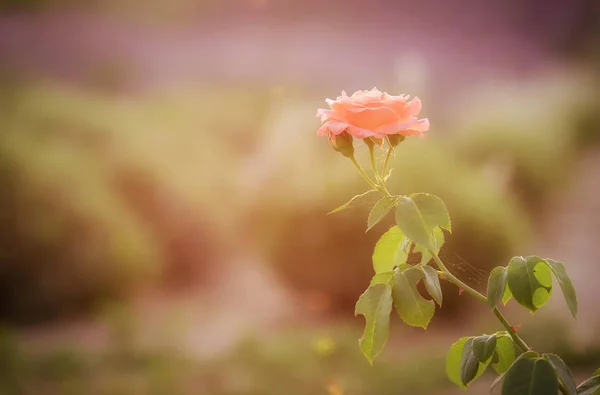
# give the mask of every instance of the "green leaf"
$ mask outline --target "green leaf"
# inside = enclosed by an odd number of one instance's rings
[[[487,288],[487,292],[488,304],[492,309],[496,307],[502,300],[505,294],[506,287],[507,281],[507,276],[508,272],[506,267],[501,267],[499,266],[494,268],[491,272],[489,276]]]
[[[534,360],[539,358],[539,354],[537,352],[533,351],[528,351],[519,355],[518,358],[519,359],[525,358]]]
[[[508,336],[502,336],[497,339],[495,354],[497,361],[492,362],[492,367],[498,374],[502,374],[507,371],[516,358],[515,350],[513,340]]]
[[[377,189],[371,189],[361,194],[357,195],[352,198],[347,202],[341,205],[327,214],[328,215],[336,213],[341,211],[349,207],[356,200],[367,195],[368,194],[377,191]]]
[[[461,362],[466,344],[470,337],[462,337],[450,347],[450,349],[446,357],[446,372],[449,379],[458,386],[463,389],[467,388],[461,379]],[[471,381],[474,380],[483,374],[489,363],[483,363],[479,362],[479,366],[475,375]]]
[[[427,229],[433,229],[437,227],[443,228],[451,232],[451,223],[449,214],[443,201],[438,197],[434,195],[426,193],[417,193],[410,195],[410,197],[416,205],[419,211]]]
[[[442,228],[438,227],[437,227],[433,229],[432,236],[432,240],[433,248],[438,254],[441,249],[445,241],[445,237]]]
[[[360,297],[356,305],[355,311],[355,315],[364,315],[366,322],[365,330],[359,342],[361,350],[371,364],[374,358],[381,352],[388,338],[389,328],[390,314],[392,307],[392,291],[390,285],[377,284],[369,287]]]
[[[442,304],[442,291],[439,279],[439,276],[437,272],[433,267],[429,266],[423,266],[422,270],[424,274],[424,283],[427,291],[440,307]]]
[[[491,363],[493,364],[497,364],[499,361],[499,357],[497,353],[494,353],[492,357]]]
[[[580,384],[577,388],[577,395],[598,395],[600,392],[600,368],[591,377]]]
[[[394,271],[388,271],[390,272],[386,272],[376,273],[373,277],[370,283],[370,285],[384,284],[387,284],[391,279],[394,275]]]
[[[505,375],[502,390],[502,395],[557,395],[559,387],[557,377],[552,365],[544,359],[538,359],[520,358],[512,365]]]
[[[536,256],[531,256],[526,258],[520,257],[516,257],[512,258],[508,266],[507,282],[513,296],[517,302],[531,311],[534,312],[545,304],[549,300],[552,289],[552,279],[551,272],[546,261]]]
[[[386,196],[379,200],[373,207],[368,217],[367,232],[383,219],[395,205],[397,198],[393,197],[388,197]]]
[[[512,294],[509,287],[507,285],[505,288],[504,296],[503,294],[502,301],[503,305],[505,306],[511,298],[512,296]]]
[[[491,358],[495,351],[497,342],[497,338],[495,334],[488,336],[486,335],[475,337],[473,341],[473,352],[479,361],[483,362],[487,362]]]
[[[392,271],[396,267],[406,262],[407,254],[402,247],[405,237],[404,233],[396,226],[394,226],[381,236],[381,237],[376,244],[373,255],[373,266],[376,273],[387,272]]]
[[[461,383],[466,386],[474,379],[477,374],[479,366],[479,361],[473,351],[473,345],[475,338],[470,337],[465,344],[461,358],[460,367]]]
[[[417,288],[418,282],[424,278],[424,273],[420,270],[414,267],[410,267],[397,273],[394,277],[392,294],[394,307],[403,321],[409,325],[420,327],[426,329],[434,314],[435,308],[434,302],[426,299],[421,296]]]
[[[396,222],[399,227],[409,239],[426,248],[439,248],[434,242],[434,238],[432,232],[437,228],[451,229],[450,217],[444,204],[437,196],[424,193],[413,194],[409,197],[405,196],[399,197],[396,206]]]
[[[559,356],[555,354],[544,354],[543,356],[553,367],[558,377],[562,383],[564,387],[568,392],[563,395],[577,395],[577,391],[575,382],[571,372],[569,368]]]
[[[502,382],[505,377],[508,370],[513,364],[515,359],[514,358],[514,345],[512,348],[513,361],[508,364],[505,369],[501,372],[494,367],[499,375],[492,383],[490,389],[491,393],[497,385]],[[519,359],[522,358],[534,359],[538,357],[537,353],[530,351],[524,353],[519,356]],[[510,339],[506,336],[505,336],[498,339],[497,351],[500,346],[500,342],[504,339],[509,339],[512,346],[512,344],[512,339]],[[494,354],[497,355],[499,354]]]
[[[430,239],[430,231],[433,229],[428,229],[414,201],[407,196],[400,197],[396,206],[395,218],[398,226],[404,233],[407,237],[417,243],[427,247],[432,247]]]
[[[546,259],[546,261],[558,283],[561,289],[569,309],[574,318],[576,318],[578,311],[578,305],[576,293],[573,285],[566,271],[564,264],[560,262],[550,259]]]
[[[434,251],[438,254],[445,241],[444,234],[441,228],[437,227],[432,231],[432,242]],[[413,252],[421,254],[421,259],[419,263],[424,265],[428,263],[433,257],[431,253],[428,248],[421,245],[415,244]]]

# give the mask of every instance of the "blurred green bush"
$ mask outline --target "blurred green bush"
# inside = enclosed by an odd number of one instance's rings
[[[563,71],[541,75],[527,83],[498,85],[491,89],[473,94],[458,113],[462,115],[459,121],[456,143],[457,153],[473,166],[490,167],[506,174],[508,190],[516,194],[529,213],[539,214],[548,195],[563,188],[578,159],[600,136],[600,116],[598,110],[600,98],[597,93],[599,82],[595,76],[583,71],[579,73],[567,73]]]
[[[0,376],[0,389],[5,395],[36,394],[46,390],[52,393],[103,395],[165,394],[264,395],[285,393],[295,395],[318,393],[336,394],[337,388],[345,394],[372,394],[381,395],[423,393],[440,394],[452,386],[445,376],[445,350],[424,344],[387,354],[378,361],[377,370],[367,363],[356,346],[357,331],[346,326],[312,330],[302,330],[268,338],[248,338],[223,355],[209,360],[198,359],[174,349],[145,349],[114,342],[124,348],[112,348],[96,353],[58,346],[42,351],[24,347],[8,333],[0,337],[0,349],[12,350],[0,359],[1,366],[12,366],[11,370],[4,370]]]
[[[209,267],[220,260],[218,238],[221,212],[207,210],[207,205],[219,200],[227,186],[220,172],[212,171],[233,166],[241,151],[252,147],[252,138],[240,141],[247,128],[255,130],[263,112],[253,102],[254,96],[234,91],[207,94],[182,92],[148,96],[144,99],[124,99],[88,94],[67,88],[41,84],[17,84],[2,92],[0,120],[4,128],[0,140],[0,215],[2,226],[0,236],[0,318],[28,322],[50,319],[88,310],[108,298],[121,297],[136,288],[157,280],[178,289],[206,278]],[[232,119],[223,104],[224,99],[238,109]]]
[[[343,395],[450,394],[464,393],[447,379],[445,371],[445,356],[450,345],[445,343],[450,336],[437,337],[429,333],[419,341],[411,330],[395,326],[390,335],[393,340],[373,366],[369,365],[356,345],[356,339],[361,335],[358,327],[343,325],[307,328],[300,326],[280,334],[246,338],[225,353],[210,359],[201,359],[175,348],[145,348],[114,338],[109,339],[110,347],[94,352],[59,345],[41,350],[22,343],[10,332],[2,331],[0,337],[0,392],[7,395],[49,393],[103,395],[121,394],[126,395],[149,394],[273,395],[284,393],[292,395],[320,394]],[[557,326],[558,332],[544,330],[546,338],[536,343],[536,348],[548,353],[570,348],[570,341]],[[574,375],[597,368],[598,350],[570,353],[568,362],[574,369]],[[494,375],[490,374],[470,389],[470,393],[485,395]],[[134,340],[139,334],[134,330],[125,337]],[[557,323],[545,321],[542,326],[546,327]]]

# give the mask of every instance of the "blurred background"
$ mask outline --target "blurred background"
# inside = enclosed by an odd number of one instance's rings
[[[600,366],[598,297],[600,196],[600,3],[596,0],[420,1],[294,0],[87,0],[0,0],[0,394],[88,394],[327,395],[459,394],[445,376],[444,355],[456,338],[500,329],[488,310],[446,286],[444,303],[427,332],[407,327],[393,316],[389,343],[372,368],[357,347],[365,321],[354,315],[354,303],[370,282],[373,244],[392,222],[382,223],[365,235],[368,201],[333,216],[326,213],[367,188],[347,159],[329,149],[326,139],[316,137],[316,110],[341,92],[372,88],[419,96],[432,126],[425,140],[408,139],[396,153],[390,187],[393,193],[432,192],[445,199],[453,219],[454,234],[448,249],[452,267],[471,285],[483,291],[490,268],[506,264],[511,256],[533,254],[565,261],[581,301],[579,320],[571,320],[558,287],[549,305],[533,316],[510,303],[505,312],[535,349],[562,355],[580,381]],[[470,389],[469,394],[486,394],[494,375],[488,374]]]

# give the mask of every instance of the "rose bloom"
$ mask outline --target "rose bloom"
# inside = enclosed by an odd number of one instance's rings
[[[382,140],[386,135],[417,136],[424,137],[423,133],[429,129],[429,122],[427,118],[417,119],[417,116],[421,110],[421,101],[416,97],[409,101],[409,95],[391,96],[374,88],[369,91],[357,91],[351,96],[347,96],[345,92],[335,100],[325,99],[331,109],[318,109],[317,116],[323,124],[318,131],[318,135],[323,136],[327,135],[330,139],[346,131],[353,137],[363,139],[371,137]]]

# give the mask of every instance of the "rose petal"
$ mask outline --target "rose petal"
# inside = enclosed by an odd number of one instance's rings
[[[396,112],[402,120],[406,120],[411,118],[405,115],[406,113],[406,109],[407,105],[404,99],[400,98],[401,97],[397,97],[393,99],[388,99],[384,101],[384,105],[390,108]]]
[[[348,133],[352,135],[355,139],[356,138],[362,139],[370,137],[380,138],[384,138],[385,135],[377,131],[361,128],[351,125],[349,125],[347,129]]]
[[[350,125],[346,123],[337,121],[330,121],[323,124],[319,129],[317,133],[319,136],[323,136],[327,134],[331,134],[338,135],[345,131]]]
[[[377,132],[386,135],[391,135],[396,134],[408,136],[418,135],[422,133],[414,128],[414,122],[402,122],[394,124],[383,126],[377,129]]]
[[[324,136],[329,134],[328,131],[328,126],[326,122],[325,124],[321,125],[318,130],[317,133],[318,136]]]
[[[383,93],[378,90],[375,86],[372,90],[368,91],[356,91],[350,98],[354,103],[363,105],[368,106],[372,106],[375,104],[379,104],[383,99]]]
[[[407,103],[407,105],[404,111],[410,115],[411,115],[415,116],[419,114],[422,108],[422,104],[419,98],[418,97],[414,97],[411,101]]]
[[[409,95],[393,96],[380,91],[375,87],[370,90],[358,90],[349,97],[345,91],[335,100],[325,99],[331,109],[318,109],[316,115],[324,124],[319,128],[318,135],[338,135],[345,130],[356,138],[365,138],[372,137],[379,140],[387,135],[396,135],[410,136],[417,135],[423,138],[430,125],[427,118],[417,120],[417,115],[421,110],[422,105],[420,100],[416,97],[409,101]]]
[[[388,107],[382,106],[383,107],[369,108],[348,108],[345,114],[345,120],[350,124],[357,127],[365,129],[374,130],[382,126],[394,124],[400,121],[400,117],[395,111]]]
[[[346,112],[351,109],[362,108],[366,108],[358,103],[353,102],[348,98],[344,98],[334,102],[329,103],[331,110],[337,113],[338,118],[343,119]]]
[[[428,131],[430,127],[430,123],[428,119],[429,118],[425,118],[417,120],[414,126],[415,128],[415,130],[422,132]]]
[[[321,122],[325,122],[327,120],[333,119],[334,117],[335,116],[333,111],[321,108],[317,110],[317,115],[316,113],[317,118],[319,118]]]

